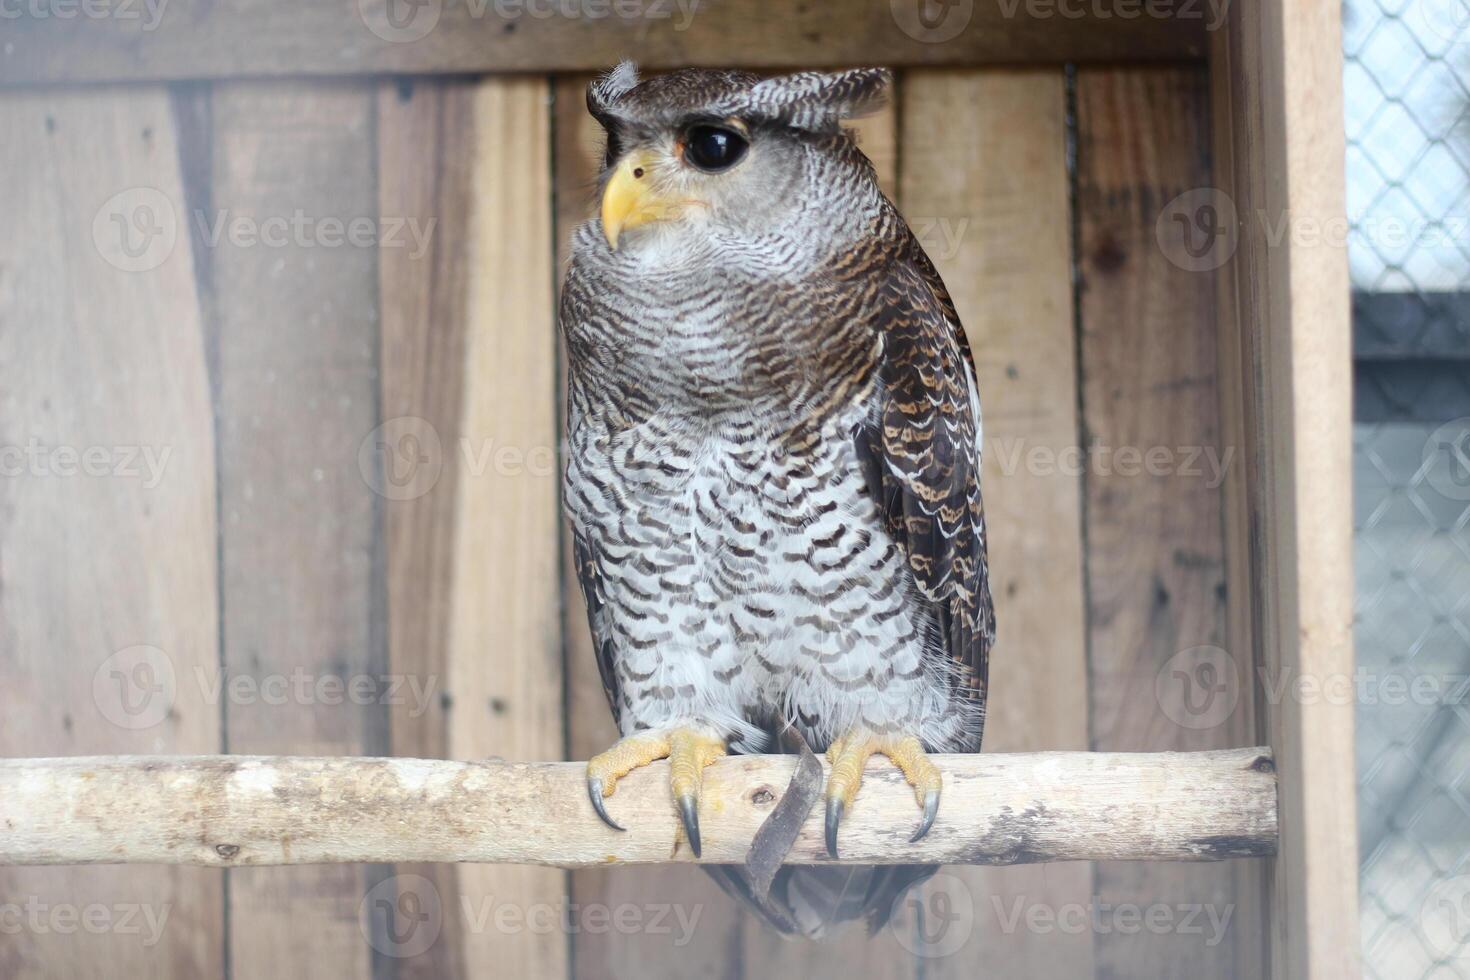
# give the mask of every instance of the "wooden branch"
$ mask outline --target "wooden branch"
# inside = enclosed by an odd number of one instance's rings
[[[990,0],[944,8],[938,23],[920,21],[921,4],[844,0],[802,5],[753,0],[321,0],[139,0],[117,16],[18,16],[0,21],[0,85],[90,81],[132,81],[261,76],[583,71],[602,70],[629,56],[649,68],[740,65],[770,69],[865,64],[908,66],[1178,60],[1204,57],[1206,29],[1216,17],[1207,4],[1121,12],[1109,4]]]
[[[0,760],[0,865],[155,863],[221,866],[364,862],[491,862],[575,867],[691,861],[671,802],[666,762],[626,776],[609,802],[609,810],[629,831],[618,834],[598,821],[589,805],[583,763],[456,762],[412,759],[217,756],[185,757],[123,756]],[[1274,854],[1277,837],[1275,774],[1269,749],[1252,748],[1205,752],[1145,754],[1070,752],[940,756],[946,784],[937,823],[923,842],[907,843],[920,814],[911,790],[887,762],[871,761],[858,800],[842,828],[842,863],[1004,864],[1070,860],[1206,860]],[[737,863],[794,772],[794,756],[728,757],[706,770],[701,811],[704,862]],[[811,814],[788,861],[826,864],[819,813]]]

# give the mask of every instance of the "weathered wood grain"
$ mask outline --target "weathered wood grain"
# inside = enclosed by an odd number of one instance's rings
[[[1213,270],[1203,270],[1174,217],[1175,199],[1210,187],[1206,75],[1196,70],[1087,70],[1077,76],[1077,195],[1081,284],[1081,364],[1085,432],[1093,447],[1085,478],[1092,746],[1105,751],[1216,748],[1251,741],[1250,714],[1240,703],[1252,697],[1248,651],[1228,651],[1221,480],[1236,451],[1221,441]],[[1097,970],[1105,975],[1218,977],[1257,976],[1263,971],[1259,884],[1232,868],[1145,867],[1105,866],[1097,870],[1097,893],[1104,902],[1172,906],[1197,904],[1234,911],[1224,941],[1207,948],[1200,936],[1177,931],[1097,934]]]
[[[240,752],[381,754],[389,748],[383,606],[379,499],[360,469],[359,450],[378,424],[377,250],[350,242],[328,222],[377,224],[373,86],[349,84],[298,85],[268,83],[221,86],[213,93],[210,196],[190,230],[218,229],[218,242],[207,246],[218,371],[224,690],[230,693],[223,714],[227,749]],[[235,979],[289,977],[306,961],[329,962],[341,977],[368,977],[374,952],[359,925],[359,904],[384,871],[346,866],[330,869],[253,869],[230,873],[228,954]],[[378,695],[358,704],[344,694],[356,682]]]
[[[919,3],[842,0],[820,4],[773,4],[759,0],[490,0],[403,2],[399,0],[337,0],[297,4],[280,0],[175,0],[129,6],[131,16],[7,17],[0,53],[0,84],[260,76],[601,70],[628,56],[653,67],[726,66],[805,68],[850,64],[959,65],[1202,58],[1210,12],[1204,3],[1185,16],[1172,7],[1164,17],[1136,7],[1134,17],[1090,4],[1062,5],[1034,0],[925,7]]]
[[[214,670],[218,656],[214,439],[205,349],[175,128],[166,91],[145,86],[122,92],[40,91],[0,99],[0,170],[7,232],[0,238],[0,467],[0,755],[130,752],[220,752],[218,705],[197,682],[198,672]],[[8,978],[151,976],[176,980],[219,974],[223,964],[223,904],[218,876],[190,869],[9,869],[0,874],[0,902],[8,906],[0,936],[0,974]]]
[[[456,759],[496,757],[521,760],[564,757],[563,671],[560,617],[559,536],[551,173],[550,88],[545,78],[487,79],[475,84],[470,104],[471,218],[463,248],[468,261],[462,410],[459,423],[461,471],[456,499],[448,686],[454,705],[449,716],[449,752]],[[463,931],[466,964],[495,963],[497,972],[518,976],[561,976],[567,973],[568,942],[559,933],[549,939],[533,931],[470,927]],[[493,909],[494,904],[512,902],[519,908],[566,902],[566,875],[541,868],[460,868],[457,897],[460,908]]]
[[[694,861],[687,848],[675,848],[678,823],[664,761],[638,770],[623,780],[608,809],[630,829],[621,834],[599,822],[586,798],[585,763],[458,762],[403,759],[217,756],[196,758],[159,756],[0,760],[0,865],[63,863],[170,863],[223,867],[312,862],[463,861],[576,867]],[[924,841],[909,844],[913,792],[892,766],[871,762],[845,834],[841,862],[846,864],[963,863],[1003,864],[1066,860],[1208,861],[1273,853],[1276,835],[1274,766],[1266,749],[1250,748],[1191,753],[1067,753],[936,755],[946,783],[939,819]],[[795,769],[791,756],[731,756],[705,769],[704,863],[737,863]],[[821,813],[812,813],[788,860],[794,864],[832,863],[825,853]]]
[[[1063,463],[1079,439],[1078,422],[1064,76],[1060,69],[1024,72],[959,70],[910,72],[903,90],[903,208],[953,296],[975,356],[986,435],[983,475],[992,588],[997,606],[998,637],[992,664],[984,750],[1006,752],[1087,748],[1088,712],[1082,557],[1080,474]],[[926,965],[925,977],[969,977],[984,969],[1010,976],[1091,976],[1092,938],[1086,931],[1006,929],[1005,910],[1017,902],[1054,909],[1091,900],[1092,869],[1080,863],[1053,867],[957,870],[931,887],[946,891],[961,882],[975,897],[973,930],[961,948]]]
[[[1350,314],[1346,251],[1327,236],[1271,242],[1267,234],[1289,218],[1328,228],[1345,214],[1342,61],[1340,4],[1307,0],[1280,7],[1236,6],[1212,43],[1216,155],[1224,165],[1218,185],[1230,196],[1241,221],[1237,251],[1220,269],[1221,331],[1228,361],[1238,365],[1229,424],[1246,434],[1241,511],[1251,520],[1233,522],[1229,548],[1246,567],[1241,577],[1253,587],[1240,598],[1263,678],[1309,678],[1321,684],[1353,674],[1353,609]],[[1272,873],[1269,968],[1273,977],[1330,978],[1359,975],[1356,790],[1352,704],[1290,696],[1262,706],[1262,729],[1281,756],[1281,804],[1288,831]]]
[[[403,698],[390,706],[390,745],[394,756],[447,758],[453,695],[448,689],[457,499],[466,330],[474,128],[472,124],[473,82],[458,80],[386,82],[377,89],[378,214],[430,229],[426,249],[392,248],[379,250],[381,416],[385,427],[369,459],[384,490],[393,493],[384,503],[388,658],[393,676],[417,681],[424,696]],[[395,962],[397,978],[448,978],[465,976],[462,939],[464,916],[442,916],[438,938],[427,949],[405,948]],[[425,881],[441,897],[459,894],[455,866],[424,864],[395,867],[401,882]]]

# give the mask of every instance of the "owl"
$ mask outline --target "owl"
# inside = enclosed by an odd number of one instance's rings
[[[765,78],[737,71],[683,70],[644,79],[626,62],[588,86],[587,107],[607,134],[599,212],[575,232],[560,308],[568,377],[565,507],[599,670],[622,739],[588,763],[589,792],[595,813],[617,830],[606,800],[632,769],[666,757],[689,848],[700,855],[699,800],[702,769],[723,754],[772,751],[777,733],[794,729],[831,761],[825,786],[827,850],[836,858],[842,819],[856,804],[865,761],[879,753],[899,768],[916,793],[917,842],[940,814],[941,777],[928,753],[979,751],[984,725],[988,659],[995,635],[980,484],[981,414],[971,354],[953,303],[931,261],[879,184],[844,120],[879,107],[892,75],[879,68]],[[849,919],[881,925],[898,894],[927,868],[783,867],[761,912],[783,931],[821,937]]]

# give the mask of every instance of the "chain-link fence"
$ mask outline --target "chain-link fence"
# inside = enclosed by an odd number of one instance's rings
[[[1349,246],[1354,294],[1356,559],[1358,597],[1356,625],[1361,888],[1365,976],[1383,978],[1470,977],[1470,0],[1347,0],[1344,10]]]

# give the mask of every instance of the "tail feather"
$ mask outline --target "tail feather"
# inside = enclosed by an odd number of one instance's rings
[[[830,939],[847,931],[853,924],[862,922],[870,936],[885,927],[909,890],[938,871],[938,865],[886,866],[793,866],[780,869],[765,900],[754,894],[736,866],[707,865],[702,866],[726,891],[754,913],[767,925],[783,935],[816,940]]]
[[[802,732],[773,712],[774,724],[769,719],[766,726],[781,751],[802,756],[787,792],[760,830],[745,865],[702,865],[702,869],[711,875],[725,891],[755,913],[763,922],[782,934],[820,940],[836,936],[856,921],[865,923],[869,936],[884,928],[909,889],[936,873],[938,865],[871,866],[780,866],[780,862],[795,841],[801,825],[819,796],[822,770]]]

